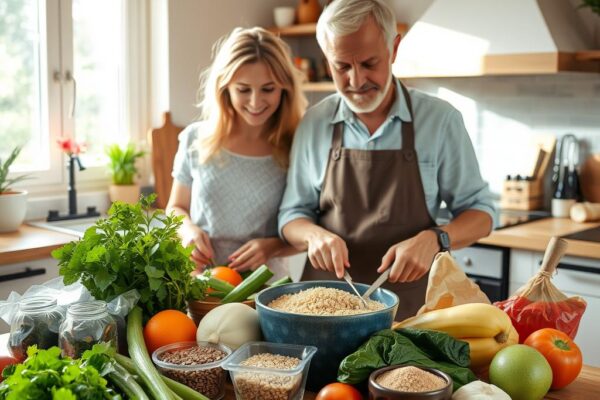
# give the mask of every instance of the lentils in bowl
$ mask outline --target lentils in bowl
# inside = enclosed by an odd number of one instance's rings
[[[221,399],[224,395],[226,372],[222,367],[223,363],[232,352],[227,346],[205,342],[180,342],[163,346],[154,351],[152,355],[152,360],[162,374],[178,382],[186,385],[207,397],[213,400]]]

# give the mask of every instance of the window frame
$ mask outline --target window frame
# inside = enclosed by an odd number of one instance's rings
[[[74,68],[73,56],[72,0],[40,0],[38,24],[41,31],[45,32],[45,39],[38,42],[40,57],[40,93],[42,106],[40,116],[41,141],[49,150],[49,166],[48,170],[22,171],[9,172],[9,178],[27,173],[33,178],[15,184],[14,189],[24,189],[36,197],[63,195],[66,199],[66,191],[68,183],[68,174],[66,169],[67,157],[59,148],[57,142],[63,133],[74,131],[74,120],[69,116],[73,94],[72,82],[61,78]],[[127,83],[122,94],[124,120],[122,125],[130,132],[129,141],[136,143],[138,147],[148,150],[148,145],[145,133],[151,125],[150,105],[149,101],[150,85],[149,79],[150,71],[149,60],[150,0],[123,0],[123,19],[126,49],[121,56],[125,58],[125,67],[123,73],[123,82]],[[76,187],[78,192],[95,191],[107,191],[110,179],[105,166],[93,166],[87,168],[84,173],[76,173]],[[147,183],[150,172],[150,161],[139,163],[138,168],[141,176],[139,180],[141,184]]]

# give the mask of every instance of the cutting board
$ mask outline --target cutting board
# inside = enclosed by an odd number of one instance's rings
[[[150,131],[149,139],[152,144],[152,162],[155,185],[155,192],[157,195],[155,206],[162,209],[166,208],[173,181],[172,174],[173,163],[178,147],[178,135],[184,129],[173,124],[169,112],[165,112],[163,119],[163,126]]]

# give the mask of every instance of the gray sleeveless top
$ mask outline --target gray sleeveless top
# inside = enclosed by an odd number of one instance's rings
[[[228,256],[249,240],[255,238],[278,237],[277,216],[286,181],[286,171],[279,167],[272,156],[255,157],[236,154],[224,149],[204,165],[199,162],[197,153],[194,149],[195,142],[201,133],[203,122],[197,122],[188,126],[179,136],[179,147],[175,159],[172,175],[178,182],[191,188],[190,217],[195,224],[208,233],[215,253],[215,261],[219,264],[227,264]],[[286,259],[271,259],[267,264],[273,271],[276,277],[281,277],[289,274]]]

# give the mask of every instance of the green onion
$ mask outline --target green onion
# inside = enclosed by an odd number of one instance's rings
[[[230,284],[230,283],[217,278],[211,276],[211,277],[208,278],[208,286],[213,289],[219,292],[221,292],[227,294],[233,290],[234,286]]]
[[[291,283],[293,282],[291,278],[288,276],[286,276],[269,284],[268,286],[271,287],[279,286],[285,284]]]
[[[142,327],[142,309],[136,305],[130,312],[128,316],[127,327],[127,335],[128,349],[137,371],[151,395],[157,400],[173,400],[173,394],[162,380],[160,375],[154,366],[150,358],[144,341]]]

